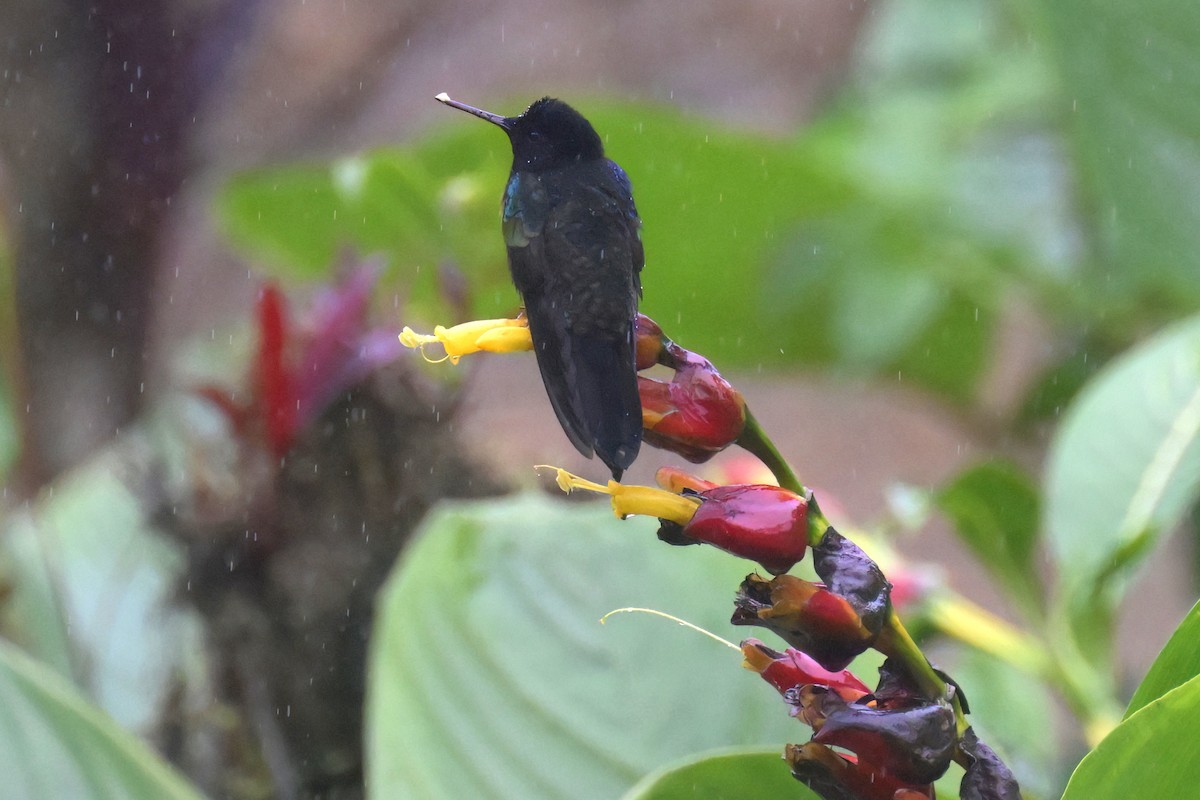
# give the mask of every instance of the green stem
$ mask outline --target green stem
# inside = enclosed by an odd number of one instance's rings
[[[875,649],[889,657],[897,660],[903,665],[906,671],[916,682],[923,695],[931,699],[945,698],[947,694],[947,684],[937,673],[904,626],[894,609],[889,610],[888,619],[875,644]],[[949,698],[955,715],[958,732],[960,737],[969,726],[957,694]]]
[[[741,447],[757,457],[768,467],[781,487],[802,495],[807,494],[807,489],[801,482],[752,413],[748,406],[745,406],[745,421],[743,430],[736,442]]]
[[[767,466],[780,486],[802,496],[809,496],[808,516],[808,538],[809,546],[817,546],[830,526],[828,521],[807,488],[801,481],[752,413],[746,405],[744,428],[735,443],[755,456]]]

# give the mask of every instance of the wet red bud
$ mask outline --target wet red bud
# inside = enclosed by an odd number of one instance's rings
[[[717,486],[695,493],[702,502],[689,522],[682,526],[665,520],[659,532],[659,538],[671,544],[707,543],[738,556],[756,561],[772,574],[784,573],[802,559],[807,548],[807,503],[804,498],[780,487],[764,485],[737,485],[733,486]]]
[[[798,687],[810,684],[827,687],[847,702],[852,702],[870,693],[870,689],[848,670],[832,671],[825,669],[806,653],[791,647],[781,653],[770,648],[756,639],[746,639],[741,644],[745,667],[757,672],[782,694]]]
[[[653,446],[674,452],[694,463],[702,463],[735,442],[741,434],[745,423],[745,403],[740,393],[729,384],[707,360],[676,347],[682,354],[676,361],[675,374],[670,383],[643,376],[638,376],[643,412],[644,440]]]
[[[793,776],[824,800],[926,800],[933,797],[933,787],[929,785],[914,785],[875,769],[870,765],[852,757],[844,756],[821,744],[811,741],[802,745],[787,745],[784,756],[791,766]]]
[[[843,748],[854,752],[861,761],[911,784],[929,784],[941,776],[949,766],[956,744],[955,715],[948,704],[938,703],[897,711],[883,711],[860,705],[849,705],[828,712],[813,737],[814,742]]]
[[[750,575],[742,583],[735,598],[735,611],[730,621],[737,625],[757,625],[770,629],[794,647],[807,653],[826,669],[833,671],[844,669],[854,658],[870,646],[878,634],[867,629],[851,604],[822,585],[786,575],[780,575],[768,581],[757,575]]]
[[[824,582],[829,591],[848,602],[858,615],[863,625],[873,636],[878,634],[885,624],[890,608],[890,585],[875,562],[859,547],[830,527],[818,545],[813,548],[813,563],[815,571]]]

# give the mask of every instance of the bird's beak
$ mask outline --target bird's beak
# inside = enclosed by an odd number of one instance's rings
[[[451,99],[447,93],[443,92],[436,95],[435,99],[444,104],[453,108],[466,112],[497,125],[507,132],[512,128],[512,120],[508,118]]]

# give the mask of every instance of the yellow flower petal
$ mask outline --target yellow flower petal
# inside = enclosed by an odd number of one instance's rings
[[[436,326],[433,334],[418,334],[408,327],[404,328],[399,337],[401,344],[406,347],[419,350],[428,362],[437,363],[448,360],[455,365],[463,355],[484,351],[488,352],[505,353],[533,349],[526,321],[522,319],[493,319],[471,321],[450,327]],[[447,355],[439,359],[431,359],[425,355],[424,347],[429,344],[440,344]]]
[[[533,346],[528,327],[523,326],[519,327],[511,327],[497,328],[487,331],[479,337],[476,343],[480,350],[496,353],[506,353],[532,350]]]
[[[700,500],[693,497],[686,497],[654,487],[614,484],[619,488],[613,495],[613,512],[622,519],[631,515],[644,515],[669,520],[685,526],[693,517],[700,504]]]
[[[546,468],[556,470],[556,482],[563,491],[569,493],[576,488],[608,495],[612,498],[612,506],[615,515],[623,519],[632,515],[650,516],[668,520],[684,525],[690,521],[701,501],[694,497],[686,497],[653,487],[620,484],[610,480],[607,485],[602,485],[574,475],[563,469],[542,464],[537,469]]]

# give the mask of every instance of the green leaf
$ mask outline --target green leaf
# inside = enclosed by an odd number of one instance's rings
[[[647,776],[623,796],[622,800],[743,800],[747,798],[793,798],[797,800],[816,799],[816,795],[793,778],[782,760],[780,747],[774,750],[742,749],[703,753],[669,765]]]
[[[1015,422],[1019,428],[1031,428],[1039,423],[1054,421],[1074,400],[1085,385],[1110,358],[1102,350],[1098,343],[1085,342],[1060,361],[1047,368],[1039,377],[1027,393],[1016,416]]]
[[[1071,777],[1062,800],[1127,800],[1131,798],[1188,798],[1196,796],[1196,787],[1200,785],[1200,761],[1195,755],[1200,709],[1200,677],[1195,677],[1148,704],[1122,722],[1084,758]]]
[[[1175,325],[1109,365],[1086,387],[1069,411],[1050,448],[1046,477],[1045,527],[1084,647],[1106,638],[1110,613],[1133,567],[1196,501],[1200,490],[1200,316]]]
[[[691,119],[666,109],[629,107],[596,113],[597,128],[611,133],[611,156],[629,172],[642,219],[647,265],[643,275],[644,311],[660,321],[670,336],[721,364],[813,361],[804,321],[796,311],[809,306],[810,298],[795,282],[783,287],[774,280],[769,267],[797,220],[845,202],[849,185],[843,176],[791,141],[723,129],[709,121]]]
[[[798,359],[811,363],[831,362],[859,372],[871,372],[916,383],[959,401],[969,400],[987,359],[995,315],[990,299],[978,299],[973,275],[986,269],[985,263],[949,251],[955,236],[936,220],[924,217],[921,207],[889,208],[887,198],[872,197],[870,187],[863,185],[851,205],[821,217],[801,220],[780,255],[769,264],[760,311],[777,325],[775,343]]]
[[[1178,313],[1196,308],[1200,297],[1200,207],[1197,190],[1200,179],[1200,63],[1194,56],[1200,37],[1200,4],[1167,0],[1125,3],[1102,0],[1041,0],[1033,4],[1039,18],[1034,30],[1058,65],[1066,121],[1094,234],[1098,261],[1079,286],[1101,292],[1109,301],[1139,302],[1150,313]]]
[[[1125,712],[1125,719],[1169,691],[1200,674],[1200,601],[1186,615],[1158,656],[1132,697]]]
[[[921,330],[913,343],[894,363],[895,372],[905,381],[917,384],[962,404],[967,403],[973,396],[976,385],[988,361],[996,315],[994,308],[958,291],[943,292],[937,315]]]
[[[129,463],[116,451],[98,453],[91,461],[64,475],[32,505],[11,516],[0,533],[0,572],[5,573],[10,594],[0,609],[0,621],[4,634],[58,673],[86,688],[90,698],[121,724],[137,731],[153,727],[190,642],[197,636],[194,616],[173,603],[183,559],[177,547],[149,525],[141,502],[117,476],[130,473]],[[130,434],[124,441],[132,450],[137,434]]]
[[[742,668],[740,654],[694,632],[653,616],[624,614],[599,625],[601,615],[627,605],[669,612],[736,641],[743,633],[729,624],[732,593],[751,565],[709,548],[672,548],[656,541],[652,520],[615,521],[607,504],[570,504],[535,495],[445,507],[429,519],[381,594],[369,660],[367,714],[367,779],[372,798],[539,798],[616,797],[660,765],[706,749],[757,744],[781,750],[786,741],[808,739],[808,730],[790,718],[776,691]]]
[[[200,800],[200,795],[144,745],[87,702],[49,668],[30,659],[11,644],[0,639],[0,772],[4,777],[4,796],[31,800],[107,800]]]
[[[1009,461],[993,460],[976,465],[959,474],[954,480],[934,494],[934,502],[947,517],[964,543],[968,545],[980,561],[1001,583],[1022,609],[1035,614],[1041,609],[1043,588],[1034,564],[1038,539],[1040,504],[1037,488],[1023,470]]]
[[[338,220],[347,218],[346,204],[340,200],[328,175],[328,168],[321,166],[291,166],[272,171],[267,177],[257,172],[236,176],[225,189],[218,205],[218,216],[232,242],[244,248],[263,265],[288,267],[296,277],[311,278],[326,275],[332,268],[341,234],[342,223]]]

